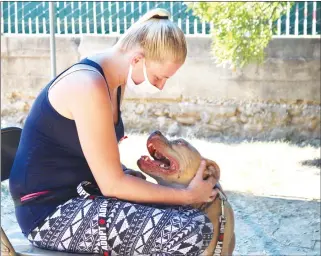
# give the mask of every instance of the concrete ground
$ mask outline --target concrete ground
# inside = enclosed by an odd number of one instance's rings
[[[221,184],[226,191],[235,213],[236,246],[234,255],[320,255],[320,146],[296,145],[285,142],[251,142],[231,143],[227,144],[187,138],[200,152],[203,156],[215,160],[221,168]],[[130,168],[137,169],[136,161],[142,154],[147,154],[146,143],[147,135],[133,135],[129,134],[127,139],[120,144],[120,149],[122,162]],[[1,188],[2,195],[1,202],[1,223],[13,243],[27,243],[19,233],[19,229],[15,221],[12,203],[9,198],[7,186],[5,183]],[[150,177],[148,181],[155,182]]]
[[[236,245],[234,255],[320,255],[320,168],[321,164],[320,155],[320,146],[312,146],[307,144],[295,145],[285,142],[253,142],[221,143],[187,138],[199,151],[203,156],[216,161],[221,169],[221,184],[226,191],[235,213]],[[121,158],[123,163],[129,168],[136,168],[136,161],[142,154],[148,154],[146,147],[146,140],[149,135],[128,135],[128,139],[123,140],[120,145]],[[147,179],[154,182],[152,178]]]

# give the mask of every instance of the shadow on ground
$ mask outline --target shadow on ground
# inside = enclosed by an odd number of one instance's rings
[[[235,214],[235,222],[236,242],[235,255],[320,255],[320,201],[307,201],[257,196],[247,194],[228,191],[227,194],[234,210]]]
[[[197,148],[204,157],[215,160],[221,168],[221,184],[226,191],[235,213],[236,221],[236,249],[234,255],[320,255],[320,146],[307,145],[297,145],[287,142],[235,142],[231,144],[206,140],[187,139]],[[2,226],[14,243],[28,243],[21,234],[13,213],[13,205],[9,195],[7,183],[1,189],[1,222]],[[130,134],[129,138],[120,143],[121,161],[129,168],[138,169],[136,162],[143,155],[149,154],[146,148],[147,135],[138,135]],[[266,195],[275,195],[273,198]]]
[[[204,137],[200,136],[196,137],[195,138],[191,136],[189,139],[196,139],[205,140],[209,142],[218,143],[222,143],[228,145],[236,145],[244,143],[285,143],[289,145],[296,146],[301,148],[309,146],[315,148],[320,148],[321,143],[321,139],[300,140],[302,139],[290,139],[284,138],[286,139],[273,140],[266,138],[243,138],[231,137],[225,136],[227,137],[222,136]]]
[[[236,192],[227,191],[228,198],[234,210],[235,216],[235,222],[236,244],[234,255],[320,255],[320,201],[291,200],[290,199],[265,197]],[[1,189],[2,194],[1,211],[1,222],[4,229],[12,243],[23,245],[29,243],[22,235],[14,217],[14,209],[5,184]]]
[[[300,162],[301,164],[302,165],[314,167],[321,167],[321,160],[320,158],[318,159],[305,160]]]

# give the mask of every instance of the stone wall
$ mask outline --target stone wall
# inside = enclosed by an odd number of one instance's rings
[[[174,135],[192,136],[206,138],[218,138],[227,141],[230,139],[248,139],[271,140],[285,139],[295,141],[307,140],[320,138],[320,107],[316,105],[306,105],[299,102],[291,104],[284,104],[253,102],[224,101],[208,102],[209,101],[195,102],[183,101],[175,104],[154,102],[152,103],[129,101],[124,105],[123,112],[127,127],[136,132],[146,132],[148,133],[154,129],[159,129],[167,134]]]
[[[210,38],[204,37],[189,37],[188,42],[188,57],[184,65],[168,83],[162,92],[152,96],[135,94],[130,91],[126,92],[122,112],[127,131],[146,132],[156,129],[160,129],[164,132],[173,135],[179,135],[212,138],[231,138],[282,139],[301,140],[320,139],[320,39],[274,39],[266,50],[267,56],[265,63],[261,66],[249,65],[241,70],[234,71],[216,66],[210,54]],[[2,127],[18,124],[22,125],[25,117],[35,97],[40,90],[50,79],[50,50],[48,37],[24,36],[1,36],[1,105]],[[105,36],[91,36],[73,37],[59,36],[57,40],[57,72],[61,71],[83,57],[103,50],[111,46],[117,41],[117,37]]]

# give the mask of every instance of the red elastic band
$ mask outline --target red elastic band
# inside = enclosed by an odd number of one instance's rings
[[[123,136],[120,140],[119,142],[123,141],[123,140],[128,138],[128,136]]]
[[[31,198],[45,194],[49,193],[51,191],[42,191],[40,192],[39,192],[28,194],[22,197],[21,197],[20,201],[21,199],[21,202],[25,201]]]

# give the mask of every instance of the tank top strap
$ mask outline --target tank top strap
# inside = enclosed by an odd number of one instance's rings
[[[83,59],[76,64],[83,64],[91,66],[97,69],[104,78],[105,81],[107,86],[108,92],[111,99],[111,97],[110,90],[103,70],[99,64],[87,58],[85,58]]]
[[[107,80],[104,74],[103,70],[99,64],[87,58],[85,58],[78,62],[78,64],[83,64],[91,66],[97,69],[101,74],[104,78],[107,85],[108,90],[110,98],[111,98],[111,95],[110,90],[108,85]],[[121,86],[119,86],[117,90],[117,98],[118,116],[118,121],[121,117],[120,112],[121,94]],[[118,123],[119,125],[119,122]]]

